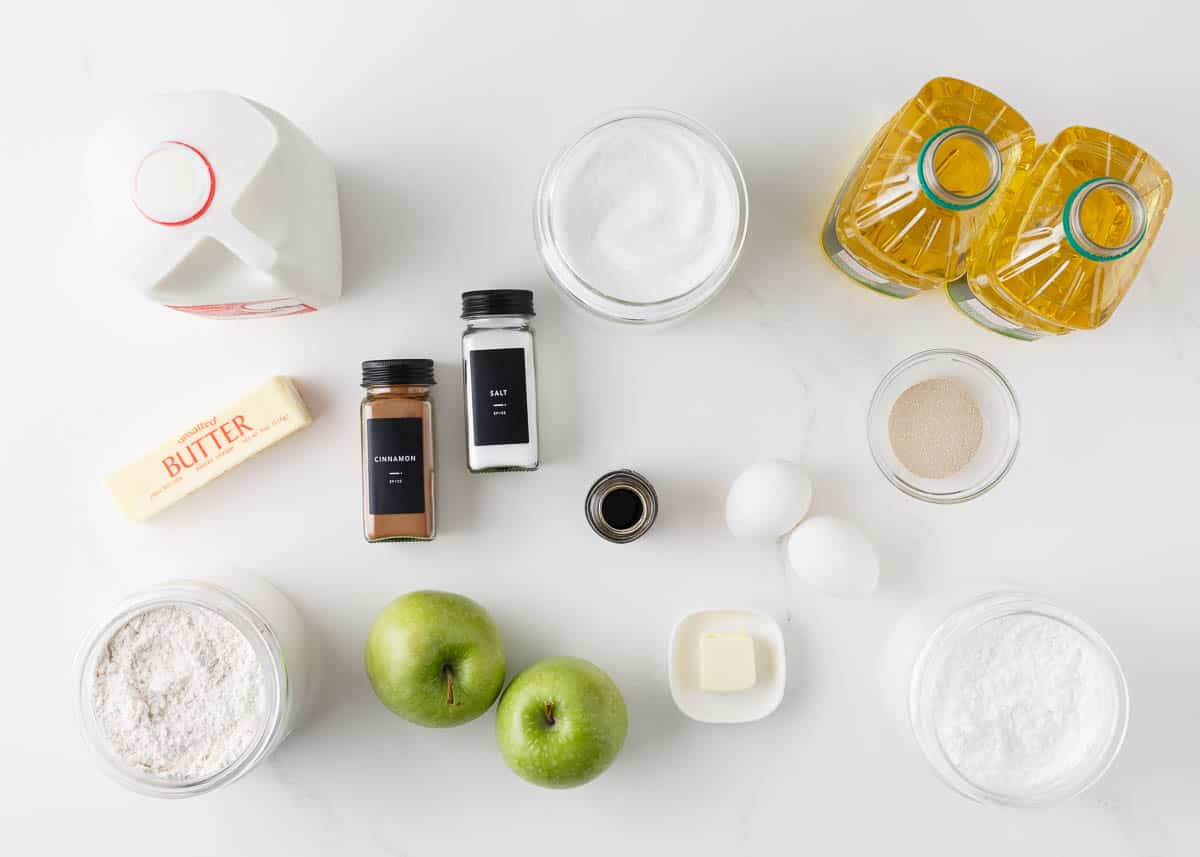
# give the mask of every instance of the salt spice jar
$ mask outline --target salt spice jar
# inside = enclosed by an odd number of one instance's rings
[[[435,383],[433,360],[427,359],[366,360],[362,365],[362,386],[367,390],[361,406],[363,474],[364,532],[367,541],[429,541],[435,537],[434,446],[433,411],[429,388]]]
[[[462,294],[462,318],[468,322],[462,341],[466,418],[467,462],[469,470],[475,473],[512,470],[533,471],[539,466],[536,372],[533,335],[530,325],[534,310],[531,290],[470,290]]]

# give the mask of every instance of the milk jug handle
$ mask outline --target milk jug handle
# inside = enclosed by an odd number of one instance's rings
[[[270,272],[278,262],[278,252],[273,246],[247,227],[238,219],[230,215],[208,223],[208,232],[212,237],[220,242],[246,264],[263,272]]]

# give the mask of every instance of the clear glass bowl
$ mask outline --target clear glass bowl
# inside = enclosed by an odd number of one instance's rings
[[[879,469],[890,482],[908,495],[928,502],[946,504],[963,502],[979,496],[995,486],[1011,468],[1017,452],[1020,432],[1020,416],[1015,394],[1005,378],[992,364],[972,354],[952,349],[933,349],[915,354],[894,367],[877,386],[868,410],[868,441],[872,455]],[[946,478],[934,479],[918,476],[901,463],[893,450],[889,434],[889,418],[896,400],[913,385],[936,378],[952,378],[965,384],[978,403],[983,420],[983,434],[980,445],[970,462],[960,471]]]
[[[988,592],[957,605],[928,636],[913,661],[908,688],[908,715],[917,744],[938,776],[955,791],[977,802],[1016,807],[1047,807],[1077,796],[1096,783],[1107,771],[1117,756],[1125,737],[1129,713],[1128,687],[1120,665],[1111,649],[1094,629],[1078,617],[1057,607],[1039,596],[1017,591]],[[1100,663],[1105,664],[1114,694],[1106,739],[1095,744],[1088,759],[1068,775],[1046,786],[1028,791],[1003,793],[985,788],[972,781],[952,762],[939,739],[935,712],[938,682],[947,661],[967,636],[983,624],[1003,617],[1030,614],[1046,618],[1073,629],[1091,646]]]
[[[303,624],[293,605],[271,585],[255,577],[221,584],[197,580],[172,581],[135,594],[116,607],[111,618],[90,632],[81,649],[76,663],[80,723],[84,739],[94,749],[104,772],[124,787],[144,795],[165,798],[182,798],[203,794],[235,782],[264,760],[294,728],[311,698],[314,675]],[[228,621],[246,637],[258,659],[265,703],[258,731],[248,747],[232,765],[214,774],[197,780],[173,780],[153,776],[130,766],[114,753],[97,722],[92,700],[97,658],[114,634],[135,616],[155,608],[170,605],[187,605],[212,610]]]
[[[562,150],[550,164],[542,177],[535,201],[534,222],[536,243],[545,268],[550,277],[573,302],[604,318],[634,324],[655,324],[675,319],[694,311],[712,299],[721,289],[736,266],[746,236],[749,212],[747,188],[741,169],[731,151],[717,135],[698,122],[682,114],[655,108],[637,108],[612,113],[598,121]],[[574,149],[598,129],[629,119],[647,119],[683,126],[709,145],[729,169],[738,197],[738,218],[736,232],[728,253],[710,274],[685,292],[665,300],[643,303],[628,301],[606,293],[602,284],[585,282],[569,264],[556,239],[552,211],[561,169]]]

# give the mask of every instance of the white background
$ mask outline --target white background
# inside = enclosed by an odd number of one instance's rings
[[[155,2],[8,3],[0,33],[0,150],[4,275],[2,467],[5,581],[0,736],[0,833],[6,853],[149,855],[719,854],[1184,855],[1200,835],[1200,699],[1196,490],[1200,474],[1200,296],[1197,292],[1199,65],[1191,3],[924,3],[482,2]],[[1044,139],[1070,123],[1097,125],[1138,141],[1172,170],[1177,197],[1140,280],[1107,329],[1028,346],[975,328],[935,295],[897,303],[852,285],[823,260],[816,236],[836,187],[876,127],[927,79],[942,72],[978,82],[1016,104]],[[228,88],[279,109],[317,140],[339,170],[347,293],[342,303],[316,314],[271,322],[215,323],[153,307],[96,275],[78,215],[80,155],[89,130],[120,101],[153,90]],[[271,577],[305,610],[325,657],[320,710],[266,764],[229,790],[191,801],[163,803],[125,793],[101,775],[74,731],[71,660],[84,628],[121,594],[165,578],[235,570]],[[1133,709],[1127,744],[1107,778],[1083,798],[1048,812],[977,807],[939,784],[883,715],[876,670],[887,635],[902,612],[955,580],[1011,577],[1083,615],[1107,637],[1127,669]],[[751,190],[751,230],[740,267],[720,298],[679,326],[651,333],[595,322],[557,296],[538,265],[531,229],[531,199],[544,164],[582,123],[615,107],[642,103],[688,112],[717,130],[740,158]],[[512,671],[550,654],[580,654],[607,669],[625,692],[632,720],[628,743],[614,768],[591,786],[571,792],[540,791],[510,774],[496,751],[491,714],[457,730],[427,731],[398,720],[373,699],[360,660],[370,619],[393,596],[421,586],[461,591],[486,604],[506,634]],[[964,347],[996,363],[1014,384],[1025,418],[1016,468],[989,496],[941,509],[905,498],[877,473],[865,446],[865,405],[883,372],[910,353],[932,346]],[[439,367],[440,535],[432,545],[366,545],[359,534],[358,362],[393,356],[434,356]],[[534,475],[469,476],[463,464],[458,292],[487,286],[532,287],[537,295],[544,466]],[[317,416],[313,426],[145,526],[124,523],[101,484],[108,470],[275,372],[294,375]],[[797,458],[815,475],[818,511],[852,518],[875,540],[884,563],[883,589],[868,602],[831,602],[785,577],[771,548],[736,544],[722,527],[723,493],[740,467],[767,455]],[[765,722],[726,728],[694,724],[675,711],[666,686],[665,653],[671,624],[693,607],[762,606],[783,621],[789,656],[787,699]],[[649,537],[629,547],[604,544],[586,528],[582,495],[597,474],[625,464],[644,471],[661,493],[662,516]]]

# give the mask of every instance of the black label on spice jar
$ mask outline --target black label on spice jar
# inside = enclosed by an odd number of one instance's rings
[[[472,442],[478,446],[509,444],[524,444],[529,442],[529,430],[526,379],[525,352],[524,348],[506,348],[470,351],[468,361],[469,383],[473,416]]]
[[[369,418],[366,425],[369,510],[371,515],[410,514],[424,514],[425,508],[423,421],[419,418]]]

